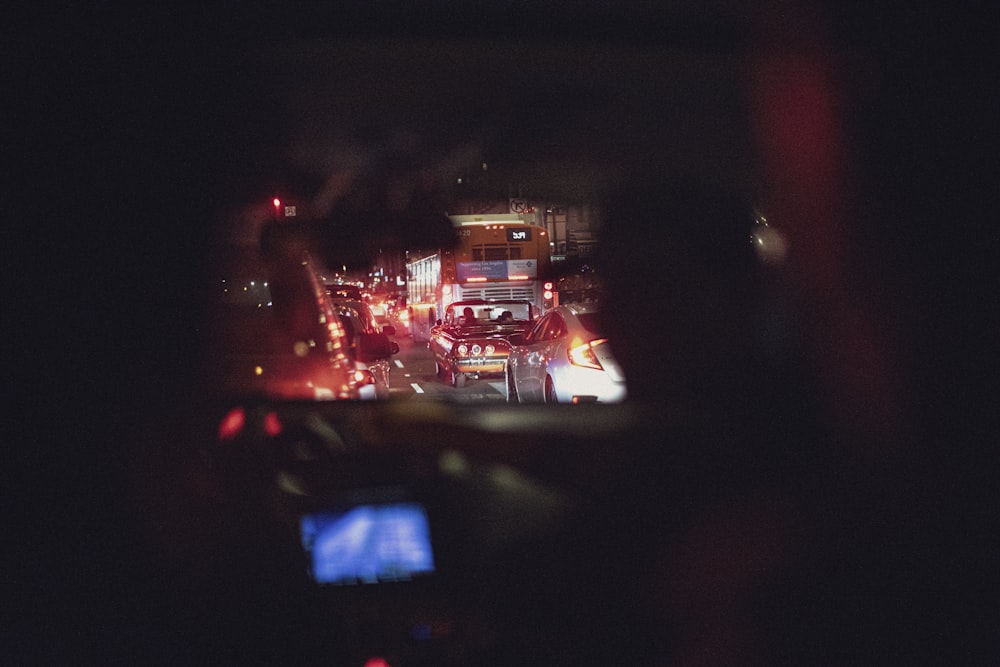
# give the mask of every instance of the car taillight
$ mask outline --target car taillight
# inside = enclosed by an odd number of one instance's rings
[[[472,348],[471,349],[473,355],[478,356],[482,354],[483,348],[478,344],[473,344]]]
[[[593,349],[603,343],[608,339],[598,339],[593,341],[573,347],[568,350],[568,357],[570,362],[574,365],[599,370],[604,370]]]
[[[467,345],[462,344],[457,347],[456,351],[457,355],[463,357],[468,355],[469,350]]]
[[[487,356],[493,355],[496,349],[494,345],[490,344],[485,347],[484,351]]]
[[[376,383],[373,374],[369,370],[357,369],[354,374],[355,383],[359,385],[374,384]]]

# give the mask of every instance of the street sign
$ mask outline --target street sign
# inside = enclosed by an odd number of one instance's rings
[[[296,216],[296,206],[292,205],[286,205],[284,208],[284,213],[285,217],[292,217]]]
[[[513,213],[526,213],[529,207],[527,200],[520,198],[511,198],[509,201],[510,211]]]

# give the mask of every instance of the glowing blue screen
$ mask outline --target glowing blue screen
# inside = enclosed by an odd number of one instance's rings
[[[424,508],[416,503],[396,503],[384,505],[362,505],[343,511],[308,515],[301,520],[301,534],[303,546],[310,557],[311,573],[314,580],[324,584],[351,584],[409,580],[416,576],[433,573],[435,569],[428,520]]]

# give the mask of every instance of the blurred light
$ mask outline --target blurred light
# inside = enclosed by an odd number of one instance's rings
[[[453,477],[463,477],[468,475],[470,471],[470,466],[468,461],[462,453],[456,450],[447,450],[441,454],[438,460],[438,465],[441,472]]]
[[[263,368],[259,365],[258,365],[254,367],[254,374],[257,376],[261,376],[263,373]]]
[[[486,355],[492,355],[495,351],[495,346],[491,344],[492,345],[487,345],[484,350]]]
[[[384,658],[380,657],[371,657],[364,663],[364,667],[391,667],[390,663]]]
[[[468,353],[468,347],[463,344],[458,346],[457,351],[458,356],[466,356]]]
[[[275,208],[275,209],[279,209],[281,205],[281,203],[280,199],[276,198],[274,198],[272,203]]]
[[[218,430],[218,439],[222,441],[235,439],[242,431],[246,423],[246,415],[245,410],[241,407],[237,407],[232,409],[224,416],[219,425]]]
[[[762,226],[754,232],[753,239],[755,242],[754,247],[759,260],[766,264],[780,264],[784,262],[788,251],[788,244],[784,235],[772,227],[766,226]]]
[[[483,350],[481,346],[478,344],[474,344],[471,349],[473,355],[477,356],[481,355]]]
[[[283,428],[281,423],[276,413],[270,412],[265,416],[264,425],[265,433],[269,436],[277,436],[282,432]]]
[[[524,275],[512,275],[508,277],[508,280],[514,281],[519,280],[528,280],[530,276]]]
[[[543,298],[546,300],[551,300],[553,297],[553,292],[549,290],[546,290],[543,294]]]

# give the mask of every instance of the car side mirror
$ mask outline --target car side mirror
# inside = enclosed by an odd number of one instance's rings
[[[366,363],[377,360],[387,358],[398,351],[398,343],[394,352],[393,347],[393,342],[383,333],[362,333],[359,338],[358,347],[358,357],[361,361]]]
[[[385,325],[382,329],[382,334],[389,336],[396,336],[396,330],[393,325]]]

